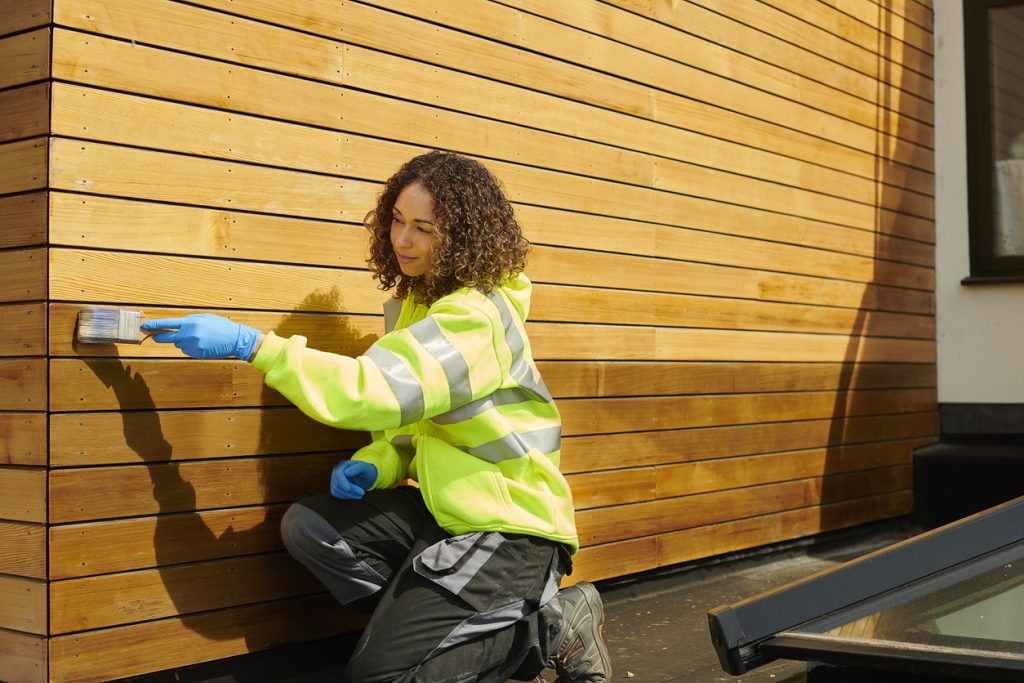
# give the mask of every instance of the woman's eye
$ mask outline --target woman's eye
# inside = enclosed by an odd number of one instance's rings
[[[426,226],[417,226],[418,230],[423,233],[426,234],[430,234],[432,231],[432,229]]]
[[[395,225],[400,225],[402,224],[401,220],[397,217],[393,217],[392,220],[392,224]]]

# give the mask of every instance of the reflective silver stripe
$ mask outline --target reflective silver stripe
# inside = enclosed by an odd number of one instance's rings
[[[459,350],[446,338],[434,318],[428,317],[406,328],[421,345],[442,367],[449,387],[450,405],[456,408],[465,404],[472,398],[468,366]]]
[[[460,450],[476,457],[495,464],[499,462],[525,456],[532,447],[544,454],[558,450],[560,445],[560,426],[556,426],[528,432],[520,433],[513,432],[493,441],[474,447],[459,446]]]
[[[433,421],[439,424],[454,424],[475,416],[497,406],[515,404],[533,400],[544,400],[535,394],[520,388],[499,389],[491,395],[466,404],[456,409],[434,417]]]
[[[390,333],[394,328],[400,315],[403,303],[402,300],[392,297],[383,303],[385,329],[385,333]]]
[[[445,650],[467,641],[507,627],[519,621],[530,613],[530,609],[525,600],[520,600],[511,604],[486,612],[475,614],[464,620],[449,633],[427,656],[424,661]]]
[[[419,554],[413,561],[414,570],[419,574],[457,595],[477,573],[483,565],[506,540],[499,532],[475,532],[469,534],[448,538],[432,545]]]
[[[375,344],[363,355],[369,358],[377,365],[400,405],[401,413],[401,425],[407,425],[419,421],[424,413],[424,397],[422,388],[416,378],[405,364],[397,355],[390,351]]]
[[[415,455],[415,449],[413,443],[413,439],[412,435],[400,435],[391,439],[392,446],[402,455],[411,456]]]
[[[510,374],[520,386],[535,393],[547,402],[552,401],[550,393],[542,380],[538,382],[534,380],[534,374],[529,362],[522,357],[525,346],[522,336],[515,324],[513,314],[503,297],[497,290],[488,294],[488,298],[495,304],[499,311],[505,331],[505,340],[512,353],[512,362],[510,368]]]

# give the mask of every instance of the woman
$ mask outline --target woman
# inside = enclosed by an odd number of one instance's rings
[[[190,356],[204,358],[241,357],[266,373],[265,381],[313,418],[340,428],[372,431],[373,441],[333,468],[329,494],[296,502],[282,520],[282,535],[289,552],[312,571],[339,602],[374,610],[345,673],[346,681],[499,681],[531,678],[551,664],[562,681],[610,681],[610,663],[600,634],[604,611],[594,586],[585,583],[557,592],[578,545],[570,490],[559,470],[560,416],[534,363],[524,327],[532,286],[523,271],[528,246],[498,181],[482,164],[457,154],[435,151],[413,158],[389,179],[365,222],[370,234],[370,268],[384,290],[396,290],[385,308],[387,333],[358,358],[312,350],[301,335],[285,339],[208,314],[145,322],[157,342],[171,342]],[[408,478],[419,486],[399,485]]]

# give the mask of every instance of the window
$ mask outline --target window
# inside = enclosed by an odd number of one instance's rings
[[[964,0],[967,139],[971,277],[966,281],[1024,279],[1024,0]]]

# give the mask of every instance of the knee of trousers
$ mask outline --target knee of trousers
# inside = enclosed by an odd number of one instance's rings
[[[348,603],[376,592],[386,585],[387,580],[364,561],[358,558],[346,540],[319,514],[297,502],[289,508],[282,519],[280,527],[281,537],[286,548],[293,557],[308,568],[341,603]]]

